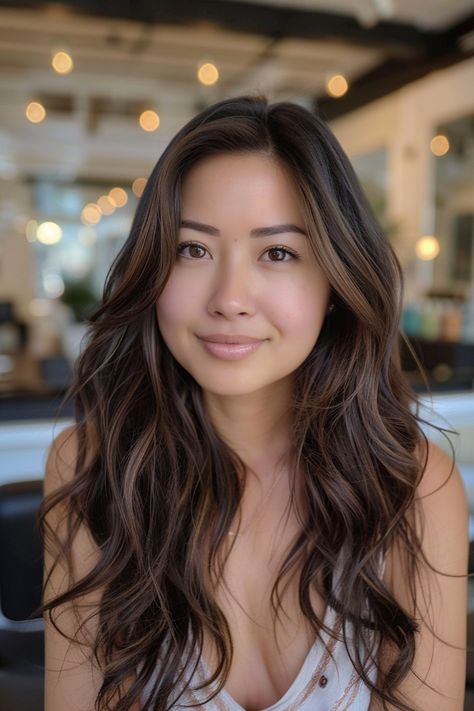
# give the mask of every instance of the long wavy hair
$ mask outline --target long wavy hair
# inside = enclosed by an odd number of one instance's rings
[[[396,542],[404,554],[415,608],[415,581],[423,552],[414,519],[421,515],[416,494],[428,457],[421,463],[417,448],[424,439],[419,400],[401,369],[401,341],[423,371],[400,326],[404,281],[397,256],[375,217],[348,158],[323,119],[293,102],[270,103],[263,94],[231,97],[206,108],[179,130],[154,166],[135,213],[129,235],[108,271],[100,304],[88,319],[87,332],[65,400],[74,401],[78,454],[72,479],[43,499],[38,521],[41,535],[55,557],[44,586],[56,564],[71,565],[71,549],[79,526],[86,524],[101,553],[97,564],[81,581],[71,579],[68,590],[42,604],[40,610],[71,642],[54,614],[58,607],[100,588],[104,595],[89,617],[98,615],[97,635],[90,645],[91,661],[99,664],[104,678],[94,706],[97,711],[108,709],[116,691],[128,677],[135,679],[113,708],[126,711],[140,698],[145,710],[167,711],[179,700],[175,691],[192,677],[194,653],[201,658],[204,628],[215,642],[219,661],[208,682],[218,681],[213,697],[225,685],[233,655],[231,629],[215,598],[216,585],[224,573],[227,533],[239,509],[247,477],[244,462],[218,434],[204,408],[201,387],[177,362],[164,342],[157,323],[156,304],[176,260],[180,215],[180,188],[187,171],[204,156],[233,152],[261,152],[288,167],[298,192],[310,244],[329,281],[334,309],[327,314],[314,348],[296,372],[291,408],[293,426],[291,496],[293,502],[297,472],[303,472],[304,515],[300,515],[301,530],[282,564],[270,594],[274,619],[281,611],[281,584],[297,572],[300,608],[317,636],[322,627],[333,638],[337,634],[320,619],[310,603],[310,589],[315,587],[342,620],[351,623],[356,649],[347,644],[345,623],[340,635],[360,677],[375,696],[403,711],[414,711],[396,692],[414,662],[417,620],[401,608],[380,576],[379,558]],[[375,649],[384,640],[395,650],[390,669],[374,684],[367,674],[367,663],[378,663]],[[68,535],[61,540],[45,517],[58,504],[67,509]],[[333,590],[333,572],[341,559],[340,595]]]

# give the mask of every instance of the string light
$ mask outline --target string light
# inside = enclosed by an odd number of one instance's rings
[[[440,245],[439,241],[435,236],[429,235],[425,235],[418,240],[415,247],[416,253],[419,259],[426,261],[431,260],[437,257],[440,251]]]
[[[66,75],[70,73],[73,69],[74,65],[72,58],[69,53],[63,50],[59,50],[54,53],[51,62],[51,64],[55,72],[62,75]]]
[[[326,90],[329,95],[335,98],[339,98],[347,92],[348,88],[348,83],[345,77],[341,74],[335,74],[330,76],[326,82]]]
[[[144,131],[151,132],[156,131],[160,124],[160,119],[158,115],[155,111],[151,110],[145,110],[140,114],[139,121],[140,126]]]
[[[95,203],[88,203],[83,209],[81,213],[81,221],[86,225],[93,225],[97,224],[100,220],[102,216],[100,209]]]
[[[28,104],[25,111],[26,118],[32,123],[39,123],[43,121],[46,115],[46,111],[43,105],[40,102],[34,101]]]
[[[138,177],[133,181],[132,186],[132,190],[137,197],[141,197],[147,181],[147,179],[143,177]]]
[[[442,134],[438,134],[432,138],[430,144],[430,148],[432,152],[435,156],[442,156],[446,154],[449,150],[450,146],[448,138]]]
[[[115,211],[116,207],[114,203],[108,195],[102,195],[97,201],[97,205],[104,216],[105,215],[110,215]]]
[[[51,221],[47,221],[40,224],[37,229],[36,235],[38,241],[44,244],[54,244],[60,241],[62,237],[62,230],[60,226],[56,223]]]
[[[124,189],[119,187],[115,187],[109,191],[108,196],[109,198],[116,207],[123,207],[127,203],[128,199],[127,193]]]
[[[214,84],[218,81],[219,77],[219,73],[217,68],[214,64],[210,62],[206,62],[199,66],[197,72],[197,77],[201,84],[206,86],[210,86]]]

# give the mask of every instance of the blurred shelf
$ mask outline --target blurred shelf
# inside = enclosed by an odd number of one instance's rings
[[[0,393],[0,422],[34,420],[49,420],[58,417],[72,417],[74,413],[73,403],[71,401],[62,403],[64,397],[65,391],[41,393],[32,393],[24,392],[10,393],[4,392]]]

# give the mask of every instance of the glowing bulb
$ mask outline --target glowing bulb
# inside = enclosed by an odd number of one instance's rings
[[[60,241],[62,237],[62,232],[61,227],[57,224],[50,221],[41,223],[38,227],[36,236],[38,241],[44,244],[54,244]]]
[[[442,156],[446,154],[449,150],[450,145],[447,137],[443,134],[439,134],[432,138],[430,144],[430,148],[433,154],[437,156]]]
[[[57,51],[53,55],[51,63],[54,70],[59,74],[64,75],[69,74],[72,70],[74,65],[71,57],[68,52],[62,51]]]
[[[44,120],[46,115],[46,111],[44,107],[41,103],[33,101],[29,103],[26,108],[25,113],[28,120],[32,123],[39,123]]]
[[[126,191],[119,187],[117,187],[110,190],[108,196],[109,198],[116,207],[122,207],[128,202],[128,197]]]
[[[84,224],[88,225],[92,225],[97,224],[100,220],[102,215],[100,210],[98,206],[94,203],[88,203],[83,209],[81,213],[81,219]]]
[[[147,181],[147,179],[142,177],[139,177],[134,180],[132,184],[132,190],[137,197],[141,197]]]
[[[419,259],[426,261],[432,260],[439,255],[440,249],[440,244],[438,240],[435,236],[430,235],[426,235],[417,240],[415,249],[416,253]]]
[[[158,115],[155,111],[147,110],[142,112],[139,118],[139,123],[142,129],[148,132],[153,132],[159,127],[160,123],[160,119]]]
[[[113,213],[116,209],[116,205],[112,201],[108,195],[103,195],[97,200],[97,204],[101,212],[105,215],[109,215]]]
[[[219,78],[219,73],[217,67],[211,62],[200,65],[197,71],[197,78],[203,85],[208,86],[215,84]]]
[[[334,74],[327,80],[326,85],[326,89],[328,94],[333,97],[338,98],[342,96],[347,92],[348,88],[348,82],[342,74]]]

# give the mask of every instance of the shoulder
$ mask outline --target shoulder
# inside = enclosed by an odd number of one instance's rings
[[[78,426],[74,424],[64,428],[53,440],[47,451],[44,475],[44,491],[45,495],[62,485],[70,482],[75,473],[79,450]],[[90,463],[93,452],[93,444],[89,438],[88,450],[86,453],[85,461]]]
[[[440,562],[447,556],[445,563],[452,570],[448,572],[462,572],[467,559],[469,516],[469,509],[467,493],[459,468],[449,454],[436,443],[429,439],[419,444],[415,450],[417,459],[423,469],[421,478],[417,486],[414,500],[415,506],[413,510],[417,533],[422,537],[422,550],[430,558],[434,557]],[[390,572],[397,573],[395,550],[387,552],[387,559],[390,559]]]
[[[104,590],[100,584],[89,585],[86,592],[72,596],[70,586],[83,580],[92,574],[101,559],[102,555],[87,527],[82,522],[71,540],[67,538],[68,533],[62,513],[55,507],[47,514],[51,528],[63,543],[67,540],[70,553],[70,568],[62,557],[58,559],[59,567],[54,564],[55,557],[47,545],[44,546],[44,585],[43,600],[61,613],[56,618],[59,628],[53,625],[49,614],[45,614],[45,706],[51,711],[63,711],[66,699],[71,711],[94,707],[103,679],[103,673],[90,653],[97,639],[99,611]],[[70,483],[75,474],[79,448],[78,426],[72,425],[61,431],[54,439],[47,453],[44,482],[44,494],[53,494],[57,488]],[[127,677],[117,689],[117,697],[111,701],[117,701],[133,682],[134,678]],[[141,705],[136,701],[130,711],[139,711]],[[85,461],[90,461],[92,450],[86,452]],[[59,602],[64,595],[68,595],[65,602]]]
[[[467,492],[459,469],[452,458],[437,444],[428,439],[428,446],[420,446],[417,451],[420,462],[425,466],[422,478],[417,488],[416,498],[421,516],[420,525],[427,527],[422,536],[423,550],[451,574],[467,573],[469,513]]]
[[[386,582],[396,600],[405,612],[413,616],[419,626],[415,639],[416,647],[412,670],[399,687],[417,711],[462,711],[465,685],[467,612],[467,583],[469,540],[468,526],[469,514],[467,494],[459,469],[451,457],[437,444],[428,439],[427,445],[423,440],[415,452],[424,471],[415,493],[414,525],[421,544],[422,553],[417,556],[419,572],[413,581],[406,567],[406,556],[399,545],[387,553]],[[413,591],[416,597],[416,605],[413,599]]]
[[[72,425],[65,428],[54,438],[48,450],[47,454],[45,470],[45,493],[59,485],[65,483],[71,479],[73,475],[77,458],[78,444],[76,426]]]
[[[47,505],[44,512],[45,521],[50,525],[46,528],[57,539],[68,540],[71,545],[74,562],[74,569],[79,575],[89,569],[89,565],[84,565],[85,561],[99,560],[99,550],[89,529],[82,520],[75,528],[76,532],[73,540],[69,539],[70,531],[67,521],[70,513],[68,487],[75,475],[79,449],[79,441],[77,429],[77,425],[71,425],[62,430],[53,440],[47,452],[44,475],[43,492]],[[49,559],[48,543],[52,542],[51,534],[44,538],[45,554]],[[86,454],[86,461],[90,460],[91,452]],[[78,516],[73,515],[74,522]]]
[[[417,446],[416,455],[423,471],[415,493],[412,523],[420,539],[422,555],[417,556],[420,568],[425,577],[430,578],[430,570],[422,557],[426,557],[429,564],[447,575],[465,576],[467,572],[469,541],[469,509],[467,493],[459,468],[449,454],[431,439]],[[391,559],[391,582],[395,590],[402,591],[407,587],[407,581],[399,552],[395,548],[389,552]],[[449,578],[444,578],[445,593],[449,587]],[[437,577],[431,575],[432,581]]]
[[[428,439],[426,444],[425,442],[419,443],[415,451],[418,459],[422,465],[426,462],[424,472],[418,487],[417,493],[420,497],[430,494],[440,486],[447,485],[446,494],[447,491],[457,499],[457,503],[465,508],[465,513],[468,513],[467,497],[463,481],[458,468],[454,461],[446,451],[433,441]]]

